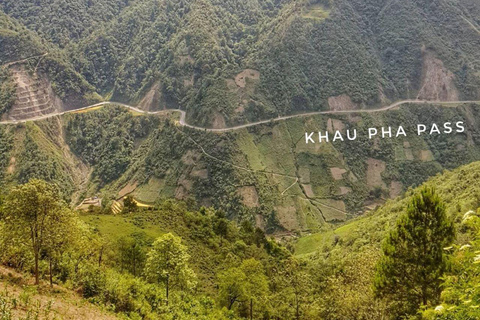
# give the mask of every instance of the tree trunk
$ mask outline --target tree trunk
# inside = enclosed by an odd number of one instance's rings
[[[169,303],[169,275],[167,275],[166,282],[166,304],[168,307]]]
[[[35,275],[35,285],[39,285],[39,254],[38,250],[35,249],[35,254],[34,252],[35,258],[35,271],[34,269]]]
[[[53,273],[52,266],[52,258],[50,258],[49,261],[49,274],[50,286],[53,287],[53,276],[52,271]]]
[[[253,320],[253,299],[250,299],[250,320]]]
[[[299,320],[300,319],[299,310],[299,306],[298,295],[295,296],[296,304],[296,320]]]
[[[228,310],[231,310],[233,306],[234,302],[235,303],[237,298],[231,298],[229,302]]]
[[[134,254],[133,263],[133,273],[136,278],[136,257]]]
[[[422,287],[422,302],[424,306],[426,306],[428,302],[427,288],[427,284],[425,282]]]
[[[104,248],[103,247],[100,249],[98,263],[98,267],[100,268],[101,266],[103,255]]]

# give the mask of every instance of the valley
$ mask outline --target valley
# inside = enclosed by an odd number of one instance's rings
[[[35,135],[34,141],[45,153],[46,161],[56,163],[52,172],[59,176],[67,188],[84,197],[100,196],[108,209],[129,194],[138,202],[152,205],[164,196],[180,199],[192,198],[206,206],[212,205],[228,210],[232,219],[250,219],[269,233],[296,232],[308,232],[329,228],[330,223],[340,223],[375,208],[389,198],[396,198],[411,186],[415,186],[437,173],[479,159],[477,147],[477,120],[478,106],[475,102],[415,103],[409,101],[374,110],[339,111],[307,115],[295,115],[281,121],[270,121],[230,128],[223,131],[189,126],[173,110],[146,112],[134,107],[122,105],[107,106],[110,102],[100,103],[78,110],[50,116],[43,116],[35,121],[18,121],[3,123],[5,129],[16,136],[25,129]],[[332,132],[348,127],[364,130],[373,126],[398,126],[399,120],[407,126],[408,136],[388,139],[377,137],[360,136],[354,141],[335,141],[319,144],[305,144],[305,132],[316,131]],[[419,123],[438,123],[461,121],[465,122],[465,132],[453,135],[421,135],[408,131]],[[126,121],[133,139],[130,144],[108,145],[106,137],[117,130],[115,121]],[[17,179],[18,167],[27,161],[30,155],[21,156],[22,144],[20,139],[10,155],[17,160],[6,180]],[[107,157],[116,170],[101,171],[107,165],[91,159]],[[72,171],[72,161],[83,166],[81,177]],[[88,134],[103,125],[103,133],[91,140]],[[81,199],[68,196],[75,207]],[[136,124],[143,122],[149,124],[140,131]],[[82,184],[67,182],[82,179]],[[96,147],[90,151],[86,149],[89,144]],[[57,140],[58,132],[63,136],[62,141]],[[158,167],[159,160],[165,167]],[[97,121],[106,121],[101,126]]]
[[[471,0],[1,0],[0,9],[0,319],[253,320],[471,320],[480,319],[480,172],[480,1]]]

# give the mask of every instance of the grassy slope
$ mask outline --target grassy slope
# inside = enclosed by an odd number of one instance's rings
[[[246,249],[242,249],[242,245],[225,239],[221,240],[218,236],[210,234],[204,234],[207,221],[201,217],[195,217],[196,213],[187,213],[182,205],[173,204],[153,211],[146,211],[130,214],[114,215],[84,215],[80,218],[96,229],[116,250],[118,240],[141,236],[145,241],[147,247],[160,235],[170,232],[182,238],[183,243],[187,246],[190,257],[190,263],[202,285],[201,292],[210,292],[214,285],[215,275],[229,258],[225,256],[230,250],[238,250],[237,253],[242,251],[262,256],[263,251],[255,247],[248,247],[242,242]],[[238,249],[232,249],[237,245]]]
[[[83,299],[76,293],[62,287],[55,285],[52,289],[47,283],[43,283],[38,287],[33,285],[34,279],[30,276],[22,275],[11,269],[0,267],[0,318],[5,319],[62,319],[81,320],[85,319],[100,320],[107,320],[120,319],[113,314],[93,305]]]
[[[396,220],[404,211],[406,206],[410,201],[411,196],[416,190],[412,189],[406,192],[405,197],[400,197],[394,200],[390,200],[377,210],[371,212],[365,216],[352,221],[336,229],[332,232],[313,234],[299,239],[296,245],[296,253],[301,256],[319,251],[327,247],[331,247],[335,240],[338,244],[337,250],[360,250],[372,246],[378,248],[387,231],[393,226]],[[447,206],[447,214],[458,222],[460,221],[464,213],[470,210],[476,210],[480,204],[480,185],[479,181],[480,173],[480,162],[475,162],[451,171],[447,171],[428,180],[424,185],[434,187]],[[458,241],[462,242],[462,236],[460,233]]]

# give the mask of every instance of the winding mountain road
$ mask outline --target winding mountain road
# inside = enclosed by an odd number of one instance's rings
[[[119,105],[139,113],[152,115],[170,112],[176,112],[180,113],[179,125],[185,127],[208,132],[228,132],[267,123],[281,121],[294,118],[305,117],[326,114],[349,114],[368,113],[383,112],[405,104],[413,103],[418,104],[450,104],[473,103],[480,103],[480,101],[440,101],[418,100],[403,100],[384,107],[373,109],[336,110],[320,111],[282,116],[275,118],[224,128],[208,128],[196,126],[186,123],[186,112],[179,109],[168,109],[157,111],[145,111],[136,107],[122,103],[109,101],[102,102],[81,108],[77,109],[60,112],[58,112],[22,120],[10,120],[0,121],[0,124],[13,124],[24,123],[30,121],[37,121],[42,120],[56,116],[60,116],[65,114],[78,112],[92,108],[110,105]]]

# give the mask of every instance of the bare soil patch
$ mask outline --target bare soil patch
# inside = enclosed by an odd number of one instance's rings
[[[181,200],[185,199],[189,194],[192,189],[193,185],[193,181],[188,179],[183,175],[182,176],[179,180],[178,179],[177,186],[175,193],[175,198]]]
[[[336,193],[336,195],[341,195],[339,196],[345,195],[351,192],[352,190],[352,189],[348,187],[343,187],[343,186],[339,188],[339,192]]]
[[[403,185],[401,182],[397,181],[392,181],[390,185],[390,198],[395,198],[401,195],[403,190]]]
[[[433,161],[434,159],[434,157],[431,151],[429,150],[421,150],[420,153],[420,160],[426,162]]]
[[[118,192],[118,197],[121,198],[122,198],[127,195],[133,192],[137,188],[138,184],[138,182],[134,181],[136,182],[131,182],[129,183]]]
[[[215,129],[219,129],[224,128],[226,127],[226,123],[224,117],[220,113],[216,113],[214,116],[213,127]]]
[[[197,177],[199,178],[206,179],[208,176],[208,170],[206,169],[195,169],[197,170],[193,170],[190,175],[193,177]]]
[[[299,229],[299,225],[296,213],[296,208],[293,206],[278,206],[274,208],[277,212],[277,216],[281,225],[286,229],[289,230],[295,230]]]
[[[235,78],[235,82],[237,86],[241,88],[245,88],[246,84],[248,78],[253,80],[257,80],[260,79],[260,72],[256,70],[250,69],[245,69],[245,70],[238,74]]]
[[[9,167],[7,169],[7,173],[9,174],[13,174],[15,170],[16,164],[16,159],[15,157],[11,157],[9,164]]]
[[[264,218],[261,214],[257,214],[256,216],[255,214],[255,219],[256,227],[257,227],[264,231],[265,229],[265,222]]]
[[[161,83],[157,82],[152,87],[145,96],[140,102],[137,108],[147,111],[158,110],[160,106],[161,98],[160,88],[160,84]]]
[[[240,195],[242,199],[242,203],[249,208],[254,208],[259,206],[259,202],[258,195],[256,188],[253,186],[246,186],[239,188],[237,191],[239,195]]]
[[[416,99],[446,101],[455,101],[459,100],[459,93],[454,83],[455,75],[446,68],[441,60],[435,57],[433,53],[423,50],[422,84]]]
[[[335,130],[336,131],[342,131],[345,129],[345,125],[344,124],[341,120],[329,118],[327,121],[327,129],[329,133],[333,134]]]
[[[385,183],[383,182],[381,174],[385,171],[386,167],[386,163],[384,161],[371,158],[370,157],[367,161],[368,166],[367,173],[367,185],[371,188],[378,186],[385,187]]]
[[[353,102],[349,96],[345,94],[328,98],[328,103],[331,111],[332,110],[336,111],[345,110],[352,110],[357,109],[357,106]]]
[[[311,198],[315,197],[315,195],[311,184],[302,184],[302,186],[304,190],[307,197]]]
[[[17,120],[27,119],[39,116],[50,114],[63,109],[63,103],[54,93],[50,83],[44,75],[37,73],[32,73],[19,64],[11,67],[12,72],[16,87],[16,100],[13,106],[6,115],[6,119]]]
[[[346,170],[342,168],[338,168],[334,167],[335,168],[330,168],[331,173],[333,178],[338,181],[343,179],[343,174],[347,172]]]

